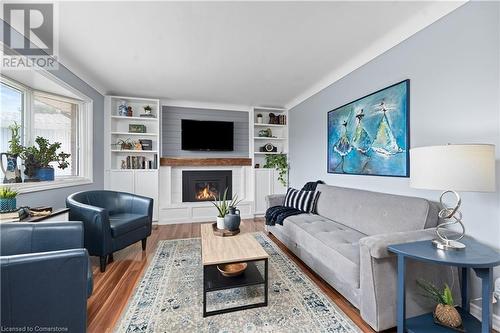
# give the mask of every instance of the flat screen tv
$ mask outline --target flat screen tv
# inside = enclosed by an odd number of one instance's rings
[[[209,151],[234,151],[233,142],[234,122],[218,121],[202,121],[182,119],[181,124],[181,144],[182,150]]]

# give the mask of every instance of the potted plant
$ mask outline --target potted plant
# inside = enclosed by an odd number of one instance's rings
[[[11,133],[11,138],[9,141],[9,151],[5,153],[0,153],[1,164],[1,168],[4,174],[4,183],[18,183],[22,182],[21,172],[18,166],[18,156],[23,152],[23,147],[21,144],[21,137],[20,132],[21,126],[14,121],[14,124],[9,126]],[[4,166],[3,162],[3,158],[4,154],[6,158],[6,165]]]
[[[431,283],[421,279],[417,279],[417,284],[424,292],[423,296],[431,299],[437,303],[434,313],[435,318],[439,324],[455,329],[460,327],[462,324],[462,320],[460,315],[458,311],[456,310],[451,290],[447,284],[445,284],[444,289],[441,291]]]
[[[145,114],[147,115],[151,115],[152,109],[152,107],[148,105],[147,105],[143,107],[144,111]]]
[[[278,172],[278,179],[282,185],[286,187],[287,185],[287,175],[289,166],[287,160],[287,155],[285,154],[279,153],[281,154],[266,155],[265,158],[265,163],[264,168],[274,168],[279,171]]]
[[[64,169],[68,167],[69,163],[67,160],[71,155],[63,152],[57,152],[61,146],[60,142],[50,143],[48,139],[39,136],[35,139],[36,147],[35,145],[25,148],[23,152],[23,159],[33,164],[30,168],[29,172],[35,176],[39,181],[50,181],[54,180],[54,168],[49,164],[52,162],[57,162],[60,169]]]
[[[222,197],[219,195],[218,197],[214,196],[214,201],[211,202],[216,208],[218,212],[217,219],[216,218],[217,224],[217,229],[224,229],[224,218],[227,213],[228,209],[227,194],[228,188],[226,188],[224,192]]]
[[[263,115],[259,113],[258,115],[257,113],[257,123],[263,123]]]
[[[16,199],[18,192],[8,187],[2,187],[0,190],[0,211],[3,211],[2,212],[15,210],[17,205],[16,200]]]
[[[126,138],[128,139],[119,139],[116,144],[119,145],[121,150],[132,150],[133,145],[130,138]]]

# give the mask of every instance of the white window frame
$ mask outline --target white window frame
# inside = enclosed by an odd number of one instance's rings
[[[93,100],[47,71],[40,71],[40,73],[52,80],[59,85],[80,98],[78,99],[47,92],[32,88],[0,74],[0,81],[24,93],[23,121],[23,125],[22,132],[25,146],[33,144],[34,139],[32,133],[32,121],[34,114],[33,106],[35,96],[52,97],[72,103],[78,104],[78,144],[77,148],[78,154],[78,166],[79,174],[76,176],[62,176],[56,177],[54,181],[48,181],[21,183],[10,183],[1,185],[10,187],[21,193],[27,193],[60,188],[90,184],[93,184]]]

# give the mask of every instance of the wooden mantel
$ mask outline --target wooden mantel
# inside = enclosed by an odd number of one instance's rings
[[[196,158],[174,157],[160,157],[160,166],[252,166],[252,158]]]

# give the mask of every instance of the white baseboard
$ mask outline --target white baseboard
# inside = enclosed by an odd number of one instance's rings
[[[480,320],[481,320],[482,308],[477,305],[471,302],[470,305],[470,313],[475,317]],[[493,313],[492,318],[492,328],[497,331],[500,331],[500,316]]]

